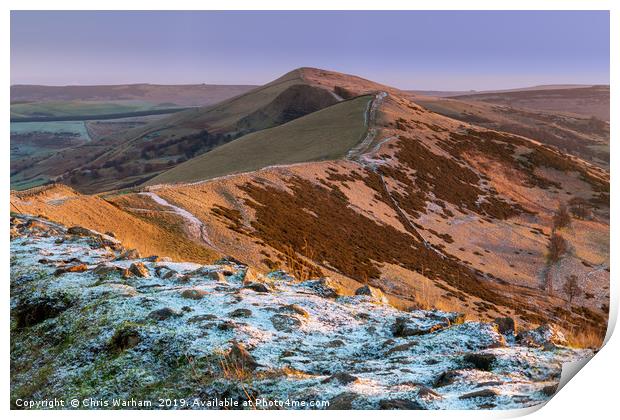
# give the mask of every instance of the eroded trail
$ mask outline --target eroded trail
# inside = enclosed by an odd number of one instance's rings
[[[195,216],[193,214],[182,208],[174,205],[153,192],[143,192],[139,194],[149,197],[158,204],[170,208],[171,212],[181,217],[187,222],[185,226],[190,236],[199,241],[203,242],[213,249],[218,249],[209,237],[204,224]]]

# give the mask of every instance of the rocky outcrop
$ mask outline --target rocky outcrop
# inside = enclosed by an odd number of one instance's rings
[[[165,394],[193,401],[215,396],[241,401],[251,398],[306,400],[313,398],[330,402],[321,408],[350,409],[518,408],[546,401],[559,381],[561,362],[577,360],[592,353],[561,346],[560,332],[548,325],[522,333],[514,340],[503,337],[510,329],[498,328],[498,323],[464,321],[462,314],[423,310],[401,311],[383,302],[371,288],[356,296],[342,296],[333,280],[324,278],[298,282],[283,271],[247,278],[247,266],[231,260],[212,265],[171,262],[164,259],[131,258],[122,250],[115,250],[85,234],[69,234],[65,228],[36,218],[14,217],[11,221],[11,398],[51,398],[69,395],[79,398],[137,397],[155,400]],[[87,269],[70,270],[54,277],[57,269],[83,264]],[[545,343],[558,343],[552,349]]]

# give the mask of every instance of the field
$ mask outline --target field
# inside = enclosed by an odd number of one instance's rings
[[[56,117],[123,113],[152,110],[163,108],[173,108],[175,104],[166,103],[160,104],[155,104],[144,101],[132,101],[105,102],[95,101],[67,101],[33,102],[20,102],[11,104],[11,118],[38,117]]]

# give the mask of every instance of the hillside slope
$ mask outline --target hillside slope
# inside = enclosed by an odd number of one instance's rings
[[[341,158],[362,139],[367,129],[365,124],[366,112],[371,100],[372,96],[363,96],[353,100],[342,102],[282,125],[247,135],[183,163],[148,181],[146,185],[204,180],[240,172],[254,171],[269,166]]]
[[[448,98],[412,98],[419,104],[434,112],[462,121],[488,128],[528,137],[588,161],[604,168],[609,168],[610,126],[608,122],[589,117],[573,114],[519,108],[472,100],[467,101]]]
[[[102,139],[96,143],[65,150],[32,166],[23,169],[19,179],[23,181],[41,177],[67,183],[81,192],[97,192],[137,185],[185,161],[231,141],[245,134],[278,125],[319,110],[342,100],[344,95],[348,98],[381,90],[394,90],[385,86],[350,75],[309,68],[301,68],[292,71],[265,85],[212,106],[201,107],[177,113],[131,130]]]
[[[610,85],[598,85],[596,86],[550,89],[533,89],[499,92],[495,92],[466,95],[457,95],[452,98],[467,101],[478,101],[510,106],[516,108],[527,108],[546,111],[569,112],[606,121],[610,120]]]
[[[277,166],[196,183],[173,185],[154,185],[120,195],[105,195],[105,199],[121,211],[154,219],[173,211],[200,227],[200,234],[209,238],[211,248],[234,257],[263,272],[285,269],[299,279],[329,277],[350,295],[364,283],[380,288],[392,304],[400,308],[434,308],[460,311],[475,319],[486,320],[509,316],[525,327],[551,322],[559,323],[572,341],[598,346],[605,332],[609,308],[609,175],[607,170],[529,138],[478,126],[430,112],[393,89],[387,89],[369,110],[366,136],[342,157],[324,161]],[[571,223],[556,227],[555,215],[560,205],[566,205],[573,213]],[[575,275],[584,293],[568,297],[565,285]],[[345,107],[346,101],[279,127],[288,128],[335,107]],[[324,82],[318,77],[313,83],[324,86],[345,82],[328,74]],[[39,213],[53,212],[53,204],[37,202]],[[549,252],[559,235],[564,238],[561,249]],[[343,95],[362,81],[353,78]],[[280,139],[296,139],[293,131]],[[369,83],[366,88],[370,90],[379,86]],[[207,170],[198,164],[195,171]]]

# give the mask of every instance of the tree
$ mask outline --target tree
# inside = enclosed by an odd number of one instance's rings
[[[568,242],[559,234],[553,233],[549,239],[548,248],[548,259],[551,264],[558,262],[562,257],[568,250]]]
[[[571,305],[573,298],[580,296],[583,292],[583,291],[579,283],[579,280],[577,276],[573,274],[574,275],[567,276],[563,288],[564,294],[565,292]]]
[[[553,230],[554,230],[570,226],[571,222],[571,217],[566,205],[561,202],[553,217]]]

